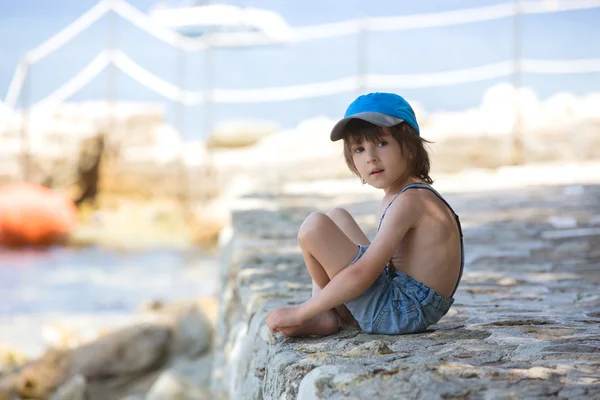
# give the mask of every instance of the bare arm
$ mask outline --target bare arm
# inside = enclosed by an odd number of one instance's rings
[[[373,242],[363,256],[354,264],[342,270],[318,293],[300,306],[302,320],[307,320],[324,311],[331,309],[357,297],[367,289],[377,278],[394,253],[406,233],[419,222],[422,214],[422,206],[417,195],[416,191],[408,191],[399,196],[389,208],[378,233]]]

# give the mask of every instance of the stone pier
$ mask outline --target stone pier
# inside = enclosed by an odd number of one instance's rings
[[[465,272],[453,306],[447,316],[423,333],[399,336],[374,335],[348,328],[328,337],[314,338],[283,338],[271,335],[264,322],[264,315],[273,308],[300,303],[310,295],[311,285],[296,240],[298,227],[310,212],[340,206],[347,208],[372,239],[375,234],[378,201],[370,194],[256,196],[262,203],[260,209],[237,212],[233,218],[233,236],[224,254],[223,284],[213,377],[214,398],[249,399],[504,399],[536,399],[541,398],[600,399],[600,184],[556,186],[530,186],[522,188],[479,192],[446,193],[446,197],[461,217],[465,238]]]

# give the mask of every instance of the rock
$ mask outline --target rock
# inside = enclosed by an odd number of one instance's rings
[[[2,390],[7,393],[14,389],[21,397],[46,398],[52,394],[54,400],[84,398],[88,400],[116,399],[128,395],[138,395],[146,393],[160,376],[166,374],[166,382],[172,382],[175,378],[183,388],[183,393],[191,392],[192,388],[199,393],[203,393],[209,383],[211,357],[206,354],[211,345],[213,327],[201,308],[210,303],[205,299],[189,301],[179,301],[172,303],[153,302],[135,323],[99,337],[75,348],[53,349],[38,359],[27,364],[9,380],[5,380]]]
[[[550,368],[538,367],[533,367],[529,369],[528,369],[526,373],[526,376],[531,379],[539,379],[546,380],[551,378],[552,376],[557,375],[557,371]]]
[[[70,375],[70,368],[71,360],[69,352],[60,350],[51,350],[39,359],[33,361],[25,365],[19,372],[16,377],[16,386],[17,392],[21,397],[42,398],[48,397],[55,389],[66,381]]]
[[[190,400],[209,400],[208,394],[194,386],[194,383],[189,381],[174,373],[168,371],[161,375],[160,377],[145,397],[146,400],[169,400],[173,399]]]
[[[304,377],[300,383],[298,390],[297,400],[315,400],[322,399],[320,395],[323,389],[323,385],[332,380],[339,372],[339,367],[328,365],[313,369]]]
[[[467,379],[477,377],[478,375],[475,371],[469,370],[463,370],[460,376]]]
[[[203,302],[199,301],[177,301],[155,307],[152,311],[152,316],[154,321],[169,327],[171,334],[171,338],[169,348],[169,356],[174,357],[181,356],[189,358],[195,358],[207,351],[212,342],[213,326],[203,310]]]
[[[559,216],[552,216],[548,218],[548,221],[554,228],[559,229],[575,228],[577,225],[577,220],[574,218],[570,216],[561,215]]]
[[[208,388],[211,371],[212,357],[208,355],[192,361],[180,359],[175,362],[165,371],[160,376],[146,395],[145,400],[167,400],[176,399],[189,400],[204,399],[209,400],[214,398],[210,393]]]
[[[228,149],[252,146],[257,143],[260,139],[273,134],[277,132],[279,128],[274,122],[241,121],[239,122],[231,122],[221,125],[208,139],[206,144],[207,148],[212,149],[218,148],[221,149]]]
[[[511,286],[515,285],[519,283],[516,279],[507,277],[505,278],[503,278],[497,281],[498,285],[503,286]]]
[[[100,338],[96,341],[84,346],[72,350],[70,354],[70,372],[79,373],[89,379],[134,374],[150,369],[158,365],[168,353],[171,334],[167,326],[155,324],[140,324],[123,328]]]
[[[51,350],[41,357],[24,366],[17,374],[15,384],[18,394],[24,397],[41,398],[47,397],[59,387],[71,379],[75,379],[69,386],[68,393],[72,393],[79,385],[74,377],[80,375],[89,380],[106,380],[111,378],[132,379],[158,366],[167,357],[170,335],[169,327],[162,325],[145,323],[126,327],[104,336],[86,345],[69,350]]]
[[[385,354],[391,354],[395,352],[390,349],[386,343],[376,340],[378,341],[371,341],[360,345],[342,354],[343,357],[362,357],[375,356]]]
[[[56,392],[51,397],[50,395],[50,400],[87,400],[86,387],[86,380],[83,376],[78,374],[69,379],[67,382],[60,386]]]
[[[554,253],[563,257],[568,256],[575,256],[580,253],[584,253],[589,251],[590,245],[587,241],[569,241],[558,244],[554,249]]]
[[[542,238],[547,239],[556,239],[577,238],[589,236],[600,236],[600,228],[579,228],[577,229],[569,229],[549,231],[542,232]]]

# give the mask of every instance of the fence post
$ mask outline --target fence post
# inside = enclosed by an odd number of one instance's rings
[[[20,129],[21,149],[21,173],[23,181],[29,181],[31,178],[30,151],[29,132],[29,119],[31,95],[31,86],[30,77],[31,71],[29,62],[26,55],[22,61],[24,74],[21,98],[21,125]]]
[[[214,70],[214,50],[215,46],[212,41],[212,37],[207,35],[204,42],[204,71],[203,94],[203,125],[204,143],[207,144],[210,136],[213,132],[214,126],[213,109],[214,103],[213,92]],[[205,158],[203,176],[209,182],[209,186],[215,184],[216,175],[215,168],[213,164],[213,159],[212,150],[206,145],[205,152]],[[204,200],[208,200],[212,196],[212,192],[208,191],[203,194]]]
[[[186,109],[187,105],[185,101],[186,76],[187,70],[187,61],[186,52],[182,46],[183,44],[181,40],[179,42],[180,46],[176,49],[177,53],[176,77],[176,82],[178,82],[178,92],[179,98],[175,105],[176,109],[175,116],[175,124],[180,134],[181,146],[179,149],[178,166],[179,170],[179,181],[181,186],[179,191],[180,200],[184,208],[187,209],[190,195],[189,190],[189,177],[187,165],[185,161],[184,143],[184,139],[186,127]]]
[[[358,95],[364,94],[367,86],[366,80],[368,67],[367,62],[368,42],[367,17],[363,16],[357,20],[358,24],[357,41],[357,70],[356,83]]]
[[[520,0],[513,0],[514,10],[512,40],[512,67],[513,65],[512,81],[515,92],[514,103],[514,110],[515,116],[512,139],[513,161],[513,165],[520,165],[524,164],[524,150],[523,135],[522,114],[521,103],[519,93],[522,83],[521,61],[522,51],[522,19],[521,4]]]
[[[204,135],[207,139],[213,130],[213,95],[212,90],[214,75],[213,66],[213,47],[210,38],[209,38],[204,42],[206,46],[204,49],[204,71],[203,94],[203,105],[204,111],[203,115]]]
[[[111,11],[109,18],[107,41],[107,45],[109,57],[109,62],[107,66],[107,84],[106,88],[107,120],[106,135],[108,147],[112,150],[110,154],[120,150],[114,148],[115,144],[115,140],[113,137],[116,123],[115,120],[115,109],[117,106],[117,92],[118,88],[116,71],[116,67],[114,63],[114,58],[117,50],[118,42],[118,24],[116,12]],[[113,2],[116,0],[111,0],[109,1]]]

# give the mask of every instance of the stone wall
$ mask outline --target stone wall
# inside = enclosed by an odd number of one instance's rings
[[[342,205],[355,215],[369,237],[373,237],[376,220],[371,216],[379,204],[363,195],[330,197],[316,196],[264,198],[262,209],[236,212],[233,218],[234,235],[223,253],[222,289],[212,382],[215,398],[246,399],[327,399],[350,398],[408,399],[567,398],[600,398],[600,297],[597,289],[600,279],[600,186],[555,186],[491,192],[447,195],[463,221],[466,245],[466,269],[453,308],[441,321],[423,333],[403,336],[369,335],[349,327],[325,338],[283,338],[271,335],[264,322],[264,314],[275,307],[300,303],[310,295],[310,281],[296,242],[296,234],[300,223],[312,211]]]

